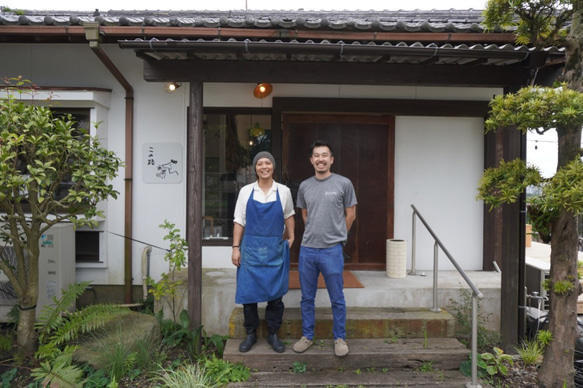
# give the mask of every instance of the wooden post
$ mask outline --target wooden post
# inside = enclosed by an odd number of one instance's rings
[[[203,92],[202,81],[190,82],[189,96],[191,101],[187,116],[187,164],[186,239],[189,247],[188,252],[188,313],[191,329],[199,328],[202,324],[202,247],[201,243],[203,222],[202,213],[202,188],[203,160],[202,156],[203,144]]]

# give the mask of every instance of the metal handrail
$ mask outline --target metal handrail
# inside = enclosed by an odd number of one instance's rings
[[[481,385],[477,383],[477,345],[478,323],[477,311],[478,309],[477,300],[485,297],[469,278],[465,272],[455,260],[425,220],[415,206],[411,204],[413,210],[412,219],[412,267],[409,275],[416,275],[415,262],[416,226],[415,220],[417,216],[434,239],[434,254],[433,277],[433,306],[430,310],[434,312],[438,312],[442,310],[438,307],[437,297],[438,281],[438,253],[440,247],[465,281],[472,290],[472,318],[471,341],[471,382],[466,384],[466,388],[481,388]]]

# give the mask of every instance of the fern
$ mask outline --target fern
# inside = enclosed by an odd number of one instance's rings
[[[114,305],[90,305],[79,311],[67,315],[66,319],[62,321],[60,326],[55,328],[54,332],[50,337],[50,341],[58,345],[74,340],[78,338],[79,333],[88,333],[104,327],[106,323],[113,318],[122,314],[127,314],[130,310],[127,308]]]
[[[83,370],[72,363],[73,354],[79,347],[75,345],[69,345],[68,343],[77,339],[80,333],[89,333],[105,326],[108,321],[121,314],[129,313],[130,309],[113,305],[91,305],[81,310],[71,313],[68,309],[73,306],[76,300],[86,289],[90,282],[83,282],[70,285],[63,293],[60,299],[52,298],[56,305],[44,307],[34,327],[39,331],[39,347],[34,356],[40,361],[40,367],[34,369],[32,375],[36,381],[41,381],[43,386],[58,387],[82,387]]]
[[[63,313],[68,311],[74,304],[77,298],[82,295],[86,288],[89,286],[90,282],[73,283],[64,291],[60,299],[53,297],[54,306],[48,305],[43,308],[34,327],[40,332],[39,337],[39,342],[43,343],[46,336],[62,324],[63,320]]]
[[[71,359],[70,355],[63,355],[62,357],[50,362],[42,362],[40,367],[33,369],[31,375],[37,380],[41,380],[44,387],[77,388],[83,386],[84,382],[82,379],[84,373],[82,369],[76,366],[71,364]]]

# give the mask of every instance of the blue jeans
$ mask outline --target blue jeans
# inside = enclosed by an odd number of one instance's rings
[[[300,250],[298,267],[299,273],[301,292],[301,302],[302,324],[303,336],[311,340],[314,338],[315,316],[315,299],[319,274],[322,273],[330,299],[333,317],[333,331],[334,339],[345,339],[346,331],[346,308],[343,290],[343,271],[344,265],[343,248],[341,243],[329,248],[312,248],[301,246]]]

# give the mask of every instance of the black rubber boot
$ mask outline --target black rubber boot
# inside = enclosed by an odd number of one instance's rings
[[[268,334],[267,341],[272,347],[275,352],[282,353],[285,351],[285,345],[278,339],[277,334]]]
[[[239,347],[240,352],[244,353],[249,351],[256,342],[257,341],[257,337],[255,332],[251,332],[253,333],[248,333],[246,339],[242,342],[241,343]]]

